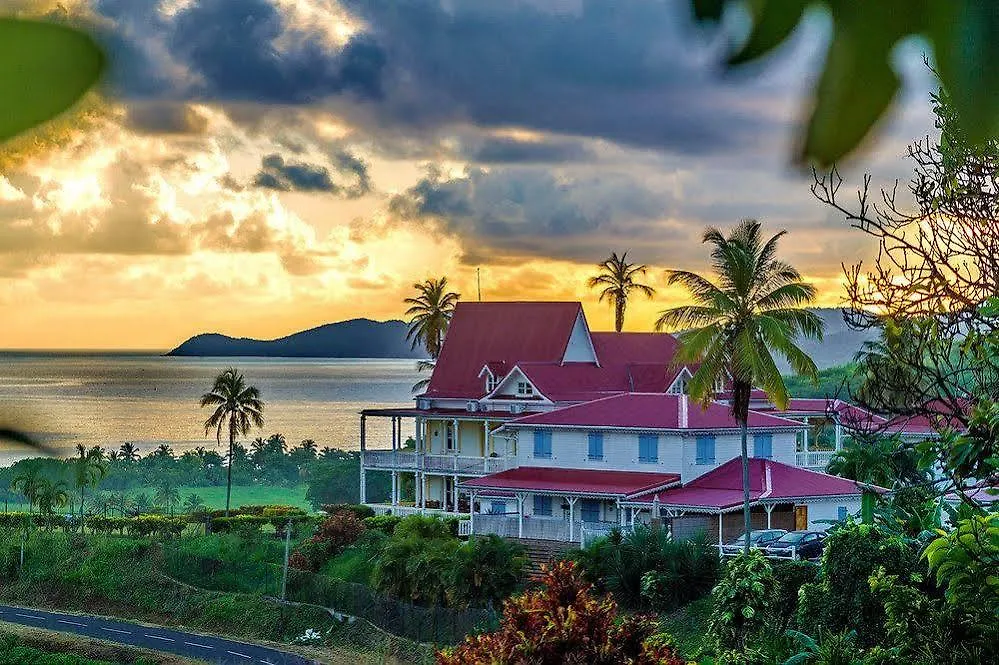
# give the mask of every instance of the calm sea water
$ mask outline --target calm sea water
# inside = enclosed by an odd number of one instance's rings
[[[249,437],[280,432],[293,444],[310,437],[320,445],[354,449],[359,447],[359,409],[412,403],[410,388],[419,378],[413,360],[343,359],[179,358],[132,354],[93,354],[0,352],[0,423],[36,432],[45,442],[69,455],[78,443],[114,447],[131,440],[144,452],[166,442],[177,452],[200,445],[215,446],[214,438],[205,438],[202,423],[208,414],[197,406],[199,397],[210,388],[215,375],[230,364],[241,370],[249,382],[261,389],[265,404],[266,426]],[[369,418],[369,442],[389,441],[389,420]],[[0,444],[0,465],[24,454]]]

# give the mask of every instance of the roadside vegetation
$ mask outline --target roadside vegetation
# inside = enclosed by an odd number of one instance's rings
[[[109,643],[80,636],[4,623],[0,622],[0,665],[199,665],[203,662],[169,654]]]

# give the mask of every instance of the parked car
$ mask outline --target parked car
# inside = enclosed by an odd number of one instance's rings
[[[762,548],[777,540],[789,532],[785,530],[781,529],[764,529],[750,531],[750,547],[758,548]],[[735,539],[722,545],[722,554],[737,554],[743,550],[746,538],[744,533]]]
[[[786,533],[777,540],[768,545],[765,549],[765,553],[769,556],[806,559],[816,559],[822,554],[826,533],[818,531],[800,530]]]

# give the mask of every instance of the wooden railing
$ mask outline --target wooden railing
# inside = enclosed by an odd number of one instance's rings
[[[422,467],[420,463],[421,456],[413,452],[385,450],[366,450],[364,454],[364,466],[368,469],[420,470],[432,473],[452,473],[458,475],[484,475],[499,472],[516,466],[516,457],[486,457],[430,454],[422,455]]]
[[[836,451],[810,451],[808,452],[800,452],[796,453],[796,466],[814,469],[825,469],[825,468]]]

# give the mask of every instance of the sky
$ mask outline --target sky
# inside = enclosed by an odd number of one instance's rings
[[[40,130],[44,151],[0,146],[20,158],[0,161],[0,348],[166,349],[201,331],[269,338],[348,318],[401,319],[414,282],[445,274],[465,300],[477,298],[477,273],[484,300],[583,300],[592,329],[610,329],[614,313],[585,286],[596,264],[614,250],[649,266],[648,282],[659,289],[655,298],[630,304],[626,330],[649,330],[659,310],[684,302],[683,293],[665,288],[665,269],[706,270],[705,226],[731,227],[744,217],[759,218],[767,231],[788,230],[780,253],[818,286],[820,306],[842,303],[842,267],[872,254],[871,241],[811,196],[812,177],[789,163],[827,40],[828,20],[815,12],[777,53],[750,72],[726,73],[718,66],[729,36],[692,26],[687,2],[668,0],[65,0],[58,10],[86,22],[110,55],[110,71],[85,122],[52,138],[52,128]],[[840,167],[850,190],[870,171],[875,185],[909,180],[905,146],[934,130],[928,97],[931,86],[919,43],[905,43],[894,55],[906,89],[864,150]],[[37,12],[54,1],[13,0]]]

